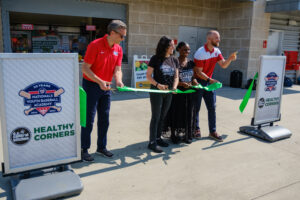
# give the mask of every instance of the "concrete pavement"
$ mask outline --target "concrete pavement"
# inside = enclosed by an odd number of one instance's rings
[[[300,199],[300,85],[295,85],[291,88],[285,88],[281,108],[282,118],[280,122],[274,123],[290,129],[293,134],[291,138],[273,143],[269,143],[249,136],[238,133],[239,127],[249,125],[253,114],[254,98],[251,98],[243,114],[239,112],[238,107],[246,90],[225,87],[217,91],[217,131],[226,138],[222,144],[208,138],[208,125],[206,108],[203,103],[200,115],[200,124],[203,137],[189,145],[183,144],[176,145],[172,144],[161,154],[152,153],[147,148],[149,134],[150,106],[148,95],[144,93],[113,93],[113,100],[111,108],[110,125],[108,136],[108,148],[115,154],[112,159],[95,155],[95,163],[78,163],[71,166],[80,177],[84,185],[84,191],[78,196],[68,198],[68,199],[107,200],[143,200],[154,199],[159,200],[172,199],[234,200],[247,200],[251,199],[264,200],[275,200],[280,199],[289,200]],[[7,178],[0,178],[0,199],[11,199],[10,186]],[[96,126],[92,134],[92,146],[89,152],[96,152]]]

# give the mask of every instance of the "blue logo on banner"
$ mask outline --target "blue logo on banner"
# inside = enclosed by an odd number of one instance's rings
[[[270,91],[270,92],[274,90],[275,92],[276,88],[277,82],[279,78],[279,76],[274,72],[270,72],[265,78],[265,84],[266,86],[265,91]]]
[[[36,82],[38,83],[34,83],[22,90],[20,90],[19,95],[24,98],[24,106],[30,106],[29,108],[24,110],[24,114],[27,115],[35,115],[40,114],[44,116],[48,113],[53,113],[60,112],[62,108],[63,107],[57,106],[56,107],[56,103],[61,103],[61,94],[65,93],[64,92],[64,89],[59,87],[54,84],[47,82]]]

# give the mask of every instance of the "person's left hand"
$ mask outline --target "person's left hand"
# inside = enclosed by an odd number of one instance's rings
[[[177,88],[173,88],[170,90],[174,91],[172,92],[173,94],[177,94],[175,91],[176,89],[177,91]]]
[[[125,86],[124,85],[122,81],[118,82],[116,82],[116,86],[121,88]]]

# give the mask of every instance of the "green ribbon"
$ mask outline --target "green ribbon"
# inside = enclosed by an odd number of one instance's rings
[[[117,87],[118,91],[125,92],[129,91],[138,92],[142,92],[159,93],[176,93],[183,94],[192,93],[196,91],[191,89],[184,91],[182,91],[178,89],[174,90],[165,90],[149,89],[141,89],[128,87],[124,86],[125,87],[120,88],[122,87]]]
[[[86,107],[87,97],[86,93],[82,87],[79,87],[80,104],[80,124],[82,127],[86,127]]]
[[[258,73],[256,73],[246,93],[239,107],[240,112],[243,113],[244,110],[247,105],[248,102],[252,92],[254,82],[257,78],[258,77]]]
[[[211,91],[216,90],[220,88],[222,88],[222,83],[218,82],[211,84],[207,86],[202,86],[201,84],[195,85],[197,86],[192,86],[192,88],[199,89],[203,89],[207,91]]]

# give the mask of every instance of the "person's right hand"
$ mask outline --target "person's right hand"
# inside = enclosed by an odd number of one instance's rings
[[[167,90],[168,89],[168,85],[158,84],[157,87],[159,90]]]
[[[193,84],[194,86],[199,84],[197,80],[195,78],[192,82],[192,86]]]
[[[184,88],[190,88],[191,84],[189,83],[183,82],[181,83]]]
[[[105,91],[106,91],[111,89],[110,85],[112,84],[110,82],[102,81],[99,83],[100,88]]]
[[[214,79],[210,79],[210,84],[216,83],[219,82],[218,80]]]
[[[234,61],[237,59],[237,54],[238,52],[237,51],[233,53],[229,56],[229,60]]]

